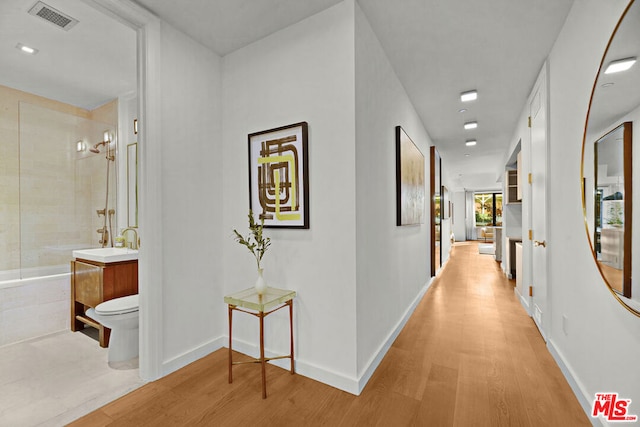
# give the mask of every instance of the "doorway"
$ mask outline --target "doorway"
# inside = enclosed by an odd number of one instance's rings
[[[531,274],[530,289],[531,315],[542,335],[546,339],[546,331],[549,325],[547,268],[548,264],[547,241],[547,220],[548,202],[547,198],[548,143],[548,94],[547,71],[548,63],[545,63],[532,92],[529,102],[531,158],[530,168],[531,199],[529,216],[531,223],[529,229],[530,256],[528,260]]]

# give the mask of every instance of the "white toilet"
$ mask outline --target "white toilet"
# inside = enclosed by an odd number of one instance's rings
[[[118,368],[122,368],[126,363],[137,359],[139,351],[139,299],[138,294],[112,299],[99,304],[94,308],[87,310],[86,314],[100,323],[104,326],[111,329],[111,332],[108,349],[108,362],[111,367]]]

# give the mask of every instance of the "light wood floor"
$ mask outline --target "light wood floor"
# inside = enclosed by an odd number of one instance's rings
[[[603,275],[607,282],[613,289],[622,294],[623,292],[623,270],[614,268],[608,265],[603,262],[598,262]]]
[[[259,365],[247,365],[234,368],[234,384],[227,384],[227,349],[220,350],[164,378],[146,385],[75,422],[73,426],[150,426],[199,425],[234,426],[251,425],[282,426],[324,425],[331,426],[587,426],[591,425],[546,347],[532,320],[527,315],[514,296],[513,283],[505,280],[492,256],[478,254],[477,243],[456,243],[448,263],[423,299],[359,397],[341,391],[270,365],[267,371],[268,399],[261,400]]]

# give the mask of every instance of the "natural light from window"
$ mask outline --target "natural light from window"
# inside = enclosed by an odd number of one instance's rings
[[[475,224],[477,227],[492,226],[502,226],[502,220],[503,200],[502,193],[475,193],[474,196],[475,218]]]

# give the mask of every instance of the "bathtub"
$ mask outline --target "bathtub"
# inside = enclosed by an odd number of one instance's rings
[[[70,280],[69,265],[58,266],[0,272],[0,347],[22,341],[69,329],[70,321]]]

